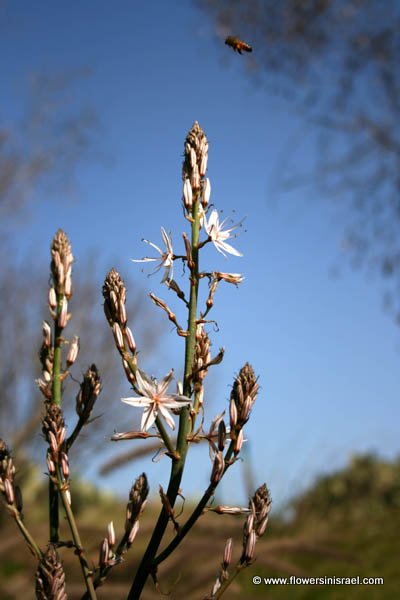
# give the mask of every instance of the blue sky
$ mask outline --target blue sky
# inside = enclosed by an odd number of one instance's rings
[[[320,472],[343,466],[352,453],[374,450],[389,458],[399,453],[399,332],[382,310],[380,284],[344,267],[341,278],[332,278],[330,268],[340,260],[339,243],[343,225],[340,215],[311,189],[284,194],[277,184],[280,171],[287,166],[281,155],[293,133],[305,126],[293,107],[250,84],[245,76],[245,57],[234,54],[215,34],[212,26],[191,2],[154,0],[145,3],[92,1],[82,2],[8,2],[2,10],[0,51],[3,86],[0,90],[1,118],[14,119],[24,111],[28,76],[35,72],[58,72],[90,67],[91,75],[74,88],[71,103],[93,106],[102,124],[95,149],[101,158],[78,168],[75,198],[67,200],[53,190],[39,202],[31,219],[18,229],[21,252],[34,245],[37,259],[47,268],[48,243],[59,226],[69,234],[77,258],[97,247],[104,258],[118,256],[120,270],[134,270],[141,286],[166,297],[157,277],[147,279],[129,259],[147,254],[141,237],[160,243],[160,225],[171,231],[177,243],[186,227],[181,208],[181,165],[184,139],[194,120],[198,120],[210,139],[209,170],[214,205],[226,215],[247,219],[235,244],[244,257],[223,259],[210,247],[203,253],[206,268],[243,273],[246,279],[239,289],[227,287],[218,294],[214,315],[220,330],[212,336],[214,349],[224,345],[227,354],[213,385],[213,403],[209,419],[226,406],[233,377],[245,361],[251,361],[260,378],[261,392],[246,431],[256,484],[267,481],[276,502],[281,503]],[[190,495],[202,491],[210,467],[203,468],[206,452],[195,451],[184,487]],[[238,471],[222,485],[223,496],[245,501]],[[312,163],[309,138],[291,153],[291,160],[305,169]],[[171,367],[182,368],[173,332],[167,340],[174,363],[161,364],[155,375],[162,377]],[[165,457],[151,472],[151,484],[166,483]],[[122,471],[104,483],[123,492],[130,483]],[[143,463],[133,467],[138,472],[148,467]]]

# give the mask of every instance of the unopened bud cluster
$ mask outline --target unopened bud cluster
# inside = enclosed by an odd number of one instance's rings
[[[136,344],[131,329],[127,326],[126,301],[126,287],[119,273],[113,268],[107,275],[102,289],[104,300],[104,310],[106,318],[112,330],[116,347],[121,356],[125,373],[131,384],[135,382],[134,370],[136,365]]]
[[[262,484],[256,491],[249,504],[250,513],[245,522],[243,532],[243,550],[241,560],[242,565],[251,563],[254,557],[255,546],[257,539],[264,534],[267,524],[271,507],[271,498],[266,484]]]
[[[138,520],[141,513],[144,509],[149,491],[149,487],[146,474],[142,473],[136,480],[130,491],[129,497],[129,501],[127,505],[126,513],[125,530],[128,535],[127,546],[129,548],[135,539],[139,526],[139,522]]]
[[[235,445],[234,450],[235,454],[239,454],[243,441],[243,427],[249,418],[251,410],[257,396],[259,387],[257,381],[253,368],[249,363],[246,363],[240,371],[234,382],[230,399],[230,436]]]
[[[67,236],[63,230],[59,229],[54,237],[51,248],[52,261],[51,262],[51,270],[53,282],[53,285],[56,295],[64,296],[68,299],[70,299],[72,295],[72,264],[74,260],[71,249],[71,245]]]
[[[101,391],[101,382],[98,370],[95,364],[92,364],[87,370],[80,385],[80,388],[76,398],[76,412],[80,419],[85,423],[89,422],[90,415],[94,405]]]
[[[56,472],[56,465],[60,464],[64,478],[69,479],[69,469],[68,458],[65,449],[66,429],[61,408],[53,402],[45,402],[46,412],[42,422],[42,431],[48,444],[47,462],[49,473],[52,477]]]
[[[64,329],[72,315],[68,311],[68,301],[72,296],[72,264],[74,260],[71,249],[71,245],[67,236],[63,230],[59,229],[54,238],[51,247],[51,254],[52,258],[51,265],[52,285],[49,292],[49,305],[50,311],[59,328]]]
[[[39,356],[42,367],[42,376],[36,380],[39,389],[46,399],[51,401],[52,395],[53,367],[54,367],[54,349],[52,343],[51,327],[47,321],[43,321],[42,326],[43,341],[40,349]]]
[[[3,496],[8,506],[14,506],[18,512],[22,512],[22,496],[19,487],[14,484],[15,467],[7,446],[4,441],[0,438],[0,492]]]
[[[36,584],[36,598],[39,600],[67,600],[67,596],[65,586],[65,575],[63,567],[57,553],[55,545],[49,544],[46,552],[40,562],[35,576]]]
[[[193,125],[188,134],[185,141],[184,159],[182,171],[183,185],[183,203],[188,213],[191,213],[193,204],[194,197],[198,198],[201,192],[201,200],[203,208],[206,208],[209,202],[211,190],[210,182],[208,178],[204,178],[207,170],[208,156],[208,142],[205,134],[197,121]]]
[[[68,312],[68,301],[72,295],[72,269],[73,257],[69,240],[65,233],[60,229],[56,233],[51,246],[51,274],[52,284],[49,290],[49,309],[55,324],[55,339],[53,339],[51,326],[47,321],[43,321],[42,326],[43,340],[39,355],[42,368],[42,375],[36,382],[40,390],[47,400],[51,400],[53,392],[54,347],[69,343],[69,349],[66,361],[66,367],[59,375],[61,381],[66,377],[68,370],[76,361],[79,351],[79,339],[76,335],[71,342],[67,342],[61,337],[61,332],[66,326],[71,316]]]

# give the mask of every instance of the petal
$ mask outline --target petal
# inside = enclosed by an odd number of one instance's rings
[[[126,398],[121,398],[121,401],[132,406],[140,408],[146,407],[153,402],[152,401],[152,400],[142,397],[130,397]]]
[[[170,371],[162,380],[157,386],[157,395],[161,398],[163,397],[170,383],[173,378],[174,371],[172,368]]]
[[[229,244],[223,241],[215,241],[214,244],[218,251],[219,250],[224,255],[224,251],[235,256],[241,257],[244,255],[238,251]]]
[[[144,409],[141,422],[141,427],[142,431],[146,431],[154,424],[156,417],[156,412],[154,402],[153,404]]]
[[[160,255],[163,255],[163,253],[162,251],[157,245],[150,241],[144,239],[143,241],[149,245],[151,246],[158,251]]]
[[[133,262],[149,262],[158,261],[161,259],[157,258],[145,257],[141,259],[129,259]]]
[[[173,254],[172,241],[172,240],[171,236],[168,235],[163,227],[161,227],[162,236],[167,250],[168,254]]]
[[[153,399],[156,392],[156,384],[142,371],[137,368],[136,375],[136,386],[140,394],[141,395],[147,398]]]
[[[174,408],[179,408],[185,405],[189,405],[191,404],[191,400],[187,397],[180,394],[170,394],[169,397],[172,401],[171,404],[174,403]]]
[[[162,415],[167,423],[171,428],[173,431],[175,428],[175,423],[172,417],[166,408],[164,407],[160,404],[159,406],[159,410]]]

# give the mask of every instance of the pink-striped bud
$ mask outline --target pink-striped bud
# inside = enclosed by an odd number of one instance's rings
[[[119,309],[118,314],[120,323],[123,327],[127,322],[127,319],[125,303],[120,302],[119,305]]]
[[[244,555],[243,557],[245,562],[249,563],[253,560],[255,551],[256,539],[256,534],[254,530],[252,530],[247,537],[244,549]]]
[[[63,329],[67,325],[68,319],[68,303],[67,298],[63,295],[61,309],[60,313],[58,317],[58,323],[59,327]]]
[[[228,567],[231,561],[232,556],[233,540],[232,538],[228,538],[225,545],[223,559],[223,567],[225,571]]]
[[[207,168],[208,158],[208,153],[206,152],[202,154],[200,162],[200,169],[199,167],[200,176],[204,176],[206,172]]]
[[[221,479],[224,473],[225,463],[224,458],[222,452],[218,451],[215,455],[212,471],[210,479],[212,485],[217,485]]]
[[[108,524],[107,529],[108,543],[111,548],[114,547],[116,540],[115,530],[114,528],[113,521],[112,521]]]
[[[64,294],[65,294],[67,298],[71,298],[72,294],[72,275],[71,268],[69,268],[67,272],[65,277],[64,288]]]
[[[192,199],[193,195],[191,186],[189,178],[185,178],[183,186],[183,202],[186,209],[189,210],[192,208]]]
[[[70,474],[69,465],[69,460],[67,455],[65,452],[61,452],[61,468],[63,475],[64,479],[68,479]]]
[[[191,186],[193,191],[199,190],[200,188],[200,176],[198,166],[199,165],[195,164],[192,171],[191,178]]]
[[[53,453],[57,453],[58,451],[58,444],[55,436],[53,432],[52,431],[48,431],[48,441],[51,449]]]
[[[139,521],[136,521],[130,530],[127,542],[127,547],[129,548],[132,544],[138,532],[139,528]]]
[[[197,159],[196,153],[194,149],[194,148],[191,147],[190,150],[190,164],[192,168],[196,165]]]
[[[56,293],[54,287],[51,287],[49,290],[48,300],[50,308],[53,309],[55,309],[57,305]]]
[[[210,198],[211,190],[210,178],[206,178],[204,182],[203,192],[202,199],[202,204],[205,209],[208,206]]]
[[[102,567],[106,566],[108,561],[109,555],[109,546],[108,539],[104,538],[100,545],[99,554],[99,565]]]
[[[119,323],[115,322],[114,323],[112,327],[115,343],[119,351],[124,349],[124,345],[122,332]]]
[[[76,360],[78,355],[80,345],[79,342],[79,338],[78,336],[74,336],[73,341],[71,342],[69,351],[67,357],[66,361],[68,367],[72,366]]]
[[[124,333],[125,339],[131,352],[134,354],[136,351],[136,344],[131,329],[128,327],[126,327]]]
[[[48,348],[51,346],[51,336],[52,338],[51,332],[51,328],[48,322],[47,321],[43,321],[42,323],[42,327],[43,341],[45,347]]]
[[[236,427],[237,421],[237,409],[236,404],[233,398],[230,401],[230,426],[232,430]]]
[[[240,429],[240,430],[236,438],[234,446],[234,450],[235,454],[238,454],[240,451],[242,447],[244,439],[243,434],[243,429]]]
[[[55,464],[52,459],[50,453],[47,453],[47,464],[48,470],[50,475],[55,473],[56,470],[55,465]]]
[[[9,505],[13,505],[15,498],[13,486],[9,479],[4,479],[3,486],[4,484],[4,493],[6,501]]]

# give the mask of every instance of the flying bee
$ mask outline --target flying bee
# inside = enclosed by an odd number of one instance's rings
[[[252,52],[252,47],[248,44],[237,37],[233,36],[228,36],[225,41],[225,44],[232,47],[234,51],[239,52],[237,53],[242,54],[242,51],[248,52]]]

